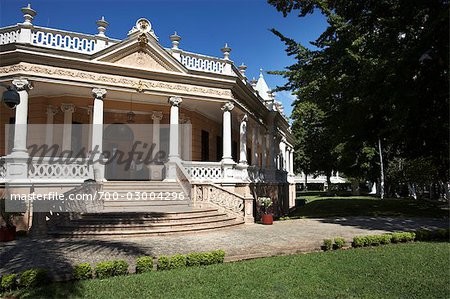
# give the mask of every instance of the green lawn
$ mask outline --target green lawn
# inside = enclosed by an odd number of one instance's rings
[[[289,216],[311,218],[322,217],[345,216],[393,216],[416,217],[432,217],[441,218],[449,216],[449,211],[442,208],[442,203],[420,200],[398,199],[380,199],[375,197],[365,196],[358,196],[338,197],[318,195],[304,195],[300,194],[298,202],[305,201],[305,204],[297,207]]]
[[[54,284],[39,293],[29,294],[29,298],[204,298],[450,298],[450,279],[449,264],[450,243],[411,243],[368,248],[267,258],[241,262],[197,268],[133,275],[102,280],[92,280],[75,283],[64,283]]]

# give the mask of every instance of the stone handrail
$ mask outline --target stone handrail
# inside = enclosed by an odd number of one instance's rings
[[[89,179],[93,179],[93,172],[92,165],[88,164],[86,159],[72,159],[68,162],[58,163],[52,162],[50,157],[33,157],[29,163],[28,178],[35,180],[48,180],[77,181],[83,181]]]
[[[195,206],[200,206],[203,204],[209,204],[219,208],[223,210],[227,213],[232,215],[243,219],[245,216],[245,197],[242,196],[229,191],[219,186],[214,184],[202,183],[197,183],[199,184],[194,184],[193,191],[194,194],[192,198],[193,204]]]
[[[17,42],[19,37],[20,29],[17,27],[19,26],[8,26],[10,27],[1,28],[0,31],[0,45],[3,45]]]
[[[222,180],[223,174],[221,162],[211,162],[183,161],[183,165],[186,170],[189,177],[192,181],[212,181],[216,182]]]
[[[183,190],[187,197],[188,196],[190,199],[191,195],[191,189],[192,187],[189,179],[189,175],[183,166],[182,164],[176,163],[176,168],[177,182],[179,183]]]
[[[227,64],[228,62],[223,59],[198,54],[189,52],[182,51],[181,54],[181,63],[187,68],[193,70],[223,74],[230,74],[229,69],[227,72]],[[231,71],[231,66],[230,69]]]
[[[0,182],[5,181],[6,175],[6,162],[4,158],[5,157],[0,157]]]
[[[32,29],[31,44],[43,47],[87,54],[92,54],[103,49],[107,45],[100,46],[99,37],[92,35],[75,33],[67,31],[38,27],[36,26]],[[115,44],[117,42],[115,41],[107,39],[109,43]],[[103,42],[106,39],[102,39]]]

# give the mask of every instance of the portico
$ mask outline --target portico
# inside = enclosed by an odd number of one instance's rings
[[[27,7],[24,13],[25,21],[21,24],[0,29],[0,82],[13,86],[20,96],[20,103],[15,110],[2,108],[0,115],[0,143],[5,145],[0,148],[0,183],[20,182],[32,184],[35,191],[56,184],[68,190],[90,179],[102,183],[113,180],[164,181],[178,182],[182,186],[187,180],[193,188],[184,191],[194,200],[211,201],[205,187],[223,193],[226,198],[222,208],[240,214],[247,220],[253,219],[253,202],[257,196],[287,194],[286,198],[279,198],[280,212],[292,206],[295,200],[291,192],[280,192],[279,188],[295,190],[293,182],[293,140],[287,119],[279,110],[262,74],[256,84],[252,85],[245,76],[245,66],[236,67],[231,60],[231,49],[227,44],[221,49],[223,59],[182,51],[181,37],[176,34],[170,36],[171,48],[162,47],[149,21],[141,18],[123,40],[109,38],[107,34],[108,23],[103,19],[98,21],[98,34],[94,36],[34,26],[33,15]],[[153,151],[166,153],[158,162],[142,167],[138,155],[133,157],[131,170],[123,172],[103,162],[119,150],[127,151],[137,141],[153,145]],[[29,145],[60,145],[58,155],[81,150],[82,155],[70,165],[47,162],[47,158],[30,157]],[[110,126],[116,126],[127,134],[111,133]],[[24,47],[31,52],[30,59],[23,60]],[[2,133],[11,124],[11,134]],[[231,202],[234,209],[228,209]]]

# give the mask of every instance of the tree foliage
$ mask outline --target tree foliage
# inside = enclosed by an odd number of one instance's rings
[[[329,142],[324,144],[308,143],[297,151],[297,159],[313,164],[314,157],[309,154],[320,147],[326,147],[323,159],[333,157],[337,163],[335,167],[353,177],[375,180],[379,168],[377,143],[380,138],[383,144],[383,156],[388,164],[400,157],[409,161],[433,161],[434,178],[443,181],[449,181],[449,80],[448,76],[449,34],[449,3],[445,0],[379,0],[375,1],[311,0],[269,0],[268,2],[285,15],[295,12],[301,17],[316,12],[322,13],[327,19],[328,27],[312,44],[309,48],[285,36],[275,29],[271,31],[285,43],[287,55],[295,57],[296,62],[284,70],[274,73],[283,75],[289,82],[277,90],[292,90],[298,97],[294,104],[294,134],[300,138],[298,144],[304,144],[311,136],[301,131],[313,131],[310,127],[316,125],[303,123],[302,110],[314,105],[322,120],[318,127],[324,134],[320,136]],[[320,160],[319,165],[323,172],[329,163]]]

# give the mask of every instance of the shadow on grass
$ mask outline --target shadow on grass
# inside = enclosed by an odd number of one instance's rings
[[[39,239],[23,238],[15,241],[1,244],[0,251],[0,274],[4,274],[15,273],[19,274],[26,269],[35,268],[42,268],[47,269],[52,280],[66,280],[71,278],[73,264],[81,262],[90,262],[93,267],[95,263],[111,259],[111,254],[118,255],[132,263],[135,257],[145,255],[152,255],[151,249],[143,249],[131,243],[120,240],[109,241],[105,240],[75,239]],[[75,297],[82,293],[82,283],[68,283],[67,287],[49,288],[46,294],[46,298],[60,298]],[[20,294],[25,298],[34,298],[33,291],[24,290]]]

